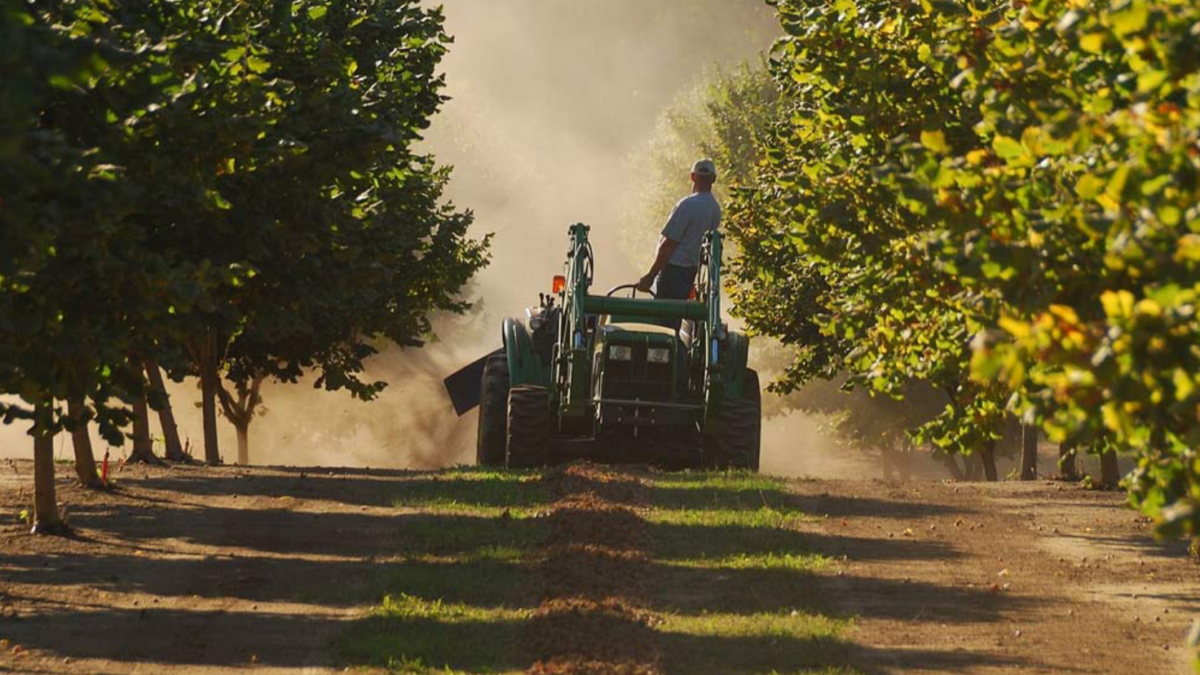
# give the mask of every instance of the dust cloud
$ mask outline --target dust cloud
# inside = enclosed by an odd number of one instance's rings
[[[846,444],[838,442],[834,433],[824,427],[821,417],[800,412],[792,412],[784,416],[764,419],[762,444],[761,471],[770,475],[835,479],[856,479],[875,478],[881,475],[879,461]]]
[[[630,156],[647,142],[664,110],[708,68],[751,61],[770,46],[779,29],[772,9],[760,0],[570,0],[445,0],[446,27],[455,40],[443,64],[450,99],[428,133],[423,148],[455,168],[447,197],[476,214],[475,236],[494,233],[493,262],[469,289],[477,306],[471,315],[437,320],[437,340],[420,350],[391,348],[370,361],[367,376],[390,382],[386,391],[372,404],[301,385],[264,384],[265,414],[250,427],[251,462],[265,464],[431,468],[473,461],[476,415],[456,418],[440,382],[445,376],[500,345],[500,319],[524,313],[563,265],[568,224],[584,221],[592,226],[597,290],[635,281],[639,274],[619,245],[618,227],[628,201],[638,192],[626,170]],[[826,444],[810,419],[794,417],[767,427],[764,465],[775,472],[825,474],[828,463],[792,459],[798,435]],[[195,455],[202,455],[198,389],[190,382],[170,388],[182,433]],[[29,442],[23,428],[0,427],[0,456],[28,456]],[[232,461],[237,443],[230,424],[219,423],[223,456]],[[680,196],[687,192],[687,166],[680,166]],[[655,242],[647,240],[645,259],[649,263]]]

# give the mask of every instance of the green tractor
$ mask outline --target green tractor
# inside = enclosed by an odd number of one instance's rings
[[[477,462],[486,466],[536,467],[574,458],[608,462],[644,462],[672,468],[727,468],[758,469],[761,439],[761,394],[757,373],[747,367],[749,340],[745,335],[727,330],[720,318],[722,239],[718,231],[708,234],[704,243],[695,300],[660,300],[638,297],[634,285],[618,286],[604,295],[589,294],[595,264],[586,224],[571,225],[565,275],[554,278],[553,293],[540,295],[539,306],[527,309],[525,319],[507,318],[502,326],[503,347],[447,378],[446,385],[459,416],[479,405]]]

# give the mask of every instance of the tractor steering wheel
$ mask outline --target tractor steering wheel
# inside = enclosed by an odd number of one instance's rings
[[[638,293],[637,284],[627,284],[614,287],[609,290],[606,297],[611,297],[619,291],[631,289],[630,298],[636,298]],[[654,291],[644,291],[652,298],[656,298]]]

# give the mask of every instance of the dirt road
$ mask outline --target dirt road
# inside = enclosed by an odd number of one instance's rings
[[[1200,609],[1200,571],[1177,546],[1152,543],[1147,525],[1116,496],[1053,483],[961,484],[783,480],[578,467],[549,474],[216,468],[125,469],[113,494],[72,488],[63,465],[60,484],[75,538],[29,537],[16,515],[29,501],[29,463],[0,464],[0,673],[319,673],[361,668],[380,672],[729,673],[1187,673],[1183,636]]]

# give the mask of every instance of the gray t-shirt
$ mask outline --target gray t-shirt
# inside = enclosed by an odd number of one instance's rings
[[[684,267],[696,267],[699,263],[700,251],[705,233],[718,229],[721,219],[721,209],[711,192],[699,192],[688,196],[678,202],[661,234],[671,240],[679,243],[668,262],[672,265]]]

